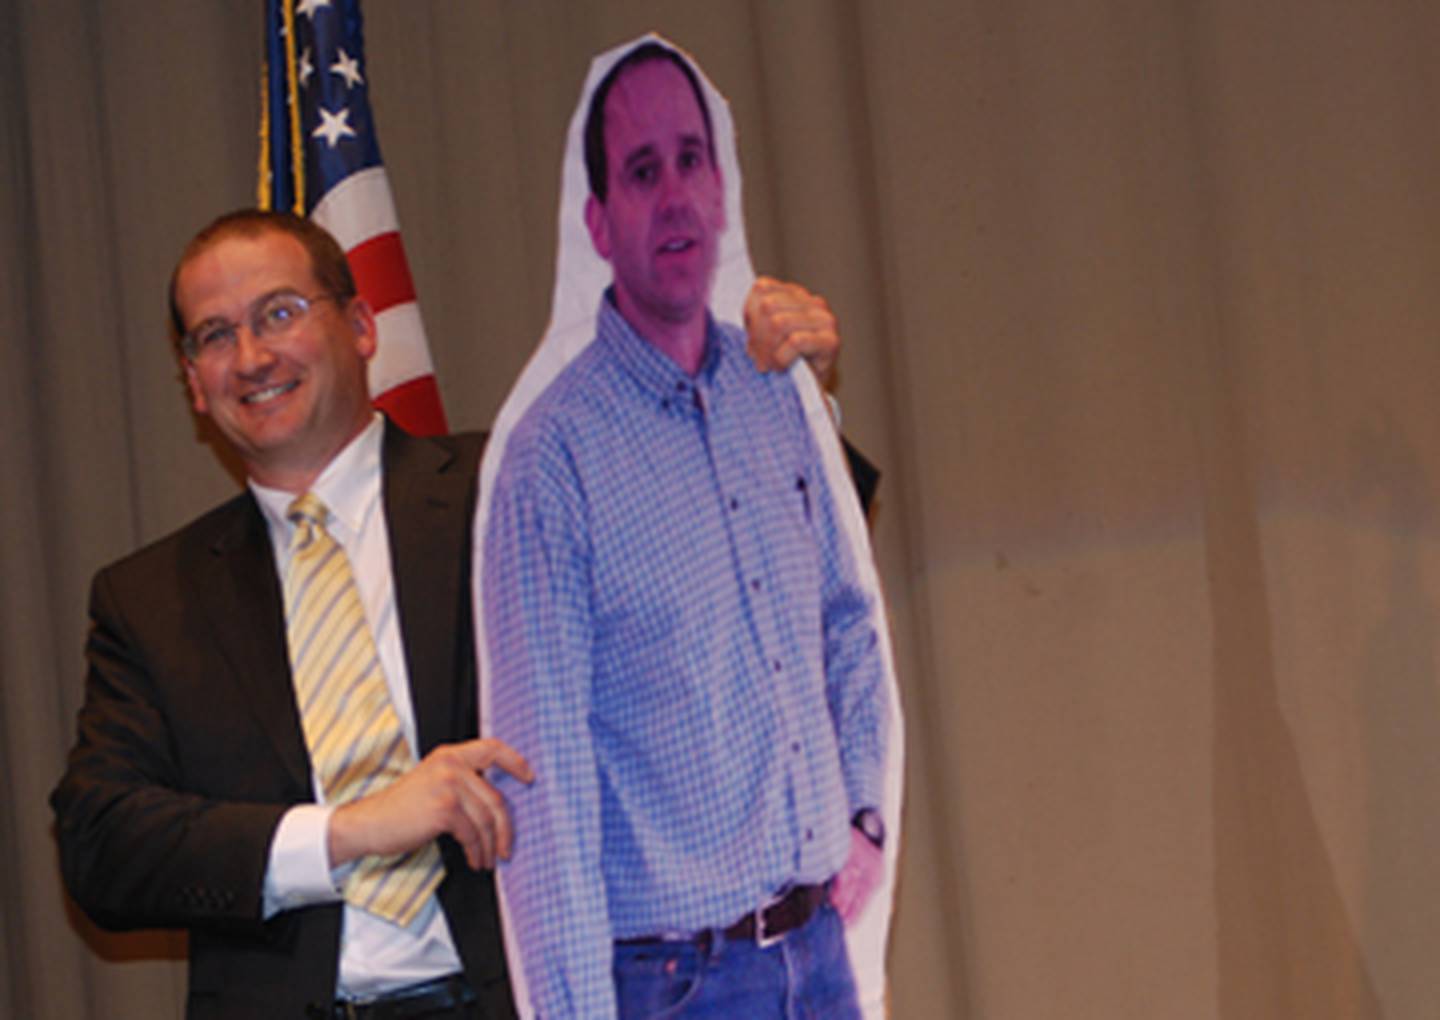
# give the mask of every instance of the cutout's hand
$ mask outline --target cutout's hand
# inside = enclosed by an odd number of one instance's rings
[[[829,899],[847,926],[859,916],[882,880],[884,871],[884,851],[857,829],[850,830],[850,849],[844,864],[832,881]]]

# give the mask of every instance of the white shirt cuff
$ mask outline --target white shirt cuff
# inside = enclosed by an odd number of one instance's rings
[[[336,877],[344,871],[331,872],[327,844],[328,828],[333,806],[306,804],[293,807],[284,814],[272,839],[264,886],[263,909],[266,920],[282,911],[312,904],[336,902],[344,898]]]

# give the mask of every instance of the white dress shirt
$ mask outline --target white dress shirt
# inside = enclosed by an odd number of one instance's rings
[[[416,728],[394,594],[387,529],[381,501],[381,446],[384,420],[377,414],[371,424],[331,461],[310,489],[330,511],[327,530],[348,556],[393,704],[413,753],[417,747]],[[347,904],[344,908],[337,992],[343,998],[364,997],[462,970],[460,960],[438,899],[432,900],[407,929]],[[265,916],[302,906],[342,901],[340,885],[349,866],[330,868],[326,836],[333,805],[327,805],[318,778],[311,774],[316,804],[294,806],[284,815],[272,841],[264,891]],[[266,518],[279,576],[285,577],[294,526],[285,515],[296,495],[250,483],[250,487]]]

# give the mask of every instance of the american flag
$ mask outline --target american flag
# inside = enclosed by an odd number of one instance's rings
[[[259,206],[306,214],[332,233],[346,251],[360,292],[376,313],[380,346],[369,367],[370,392],[376,405],[407,431],[420,435],[443,434],[447,426],[371,112],[363,49],[362,20],[358,0],[266,0],[266,55],[263,79]]]

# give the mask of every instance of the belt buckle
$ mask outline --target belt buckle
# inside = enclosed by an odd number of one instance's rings
[[[755,909],[755,940],[758,948],[762,950],[779,942],[785,937],[786,932],[781,932],[771,935],[767,930],[765,920],[765,914],[767,910],[783,901],[790,891],[788,887],[779,892],[769,900]]]

